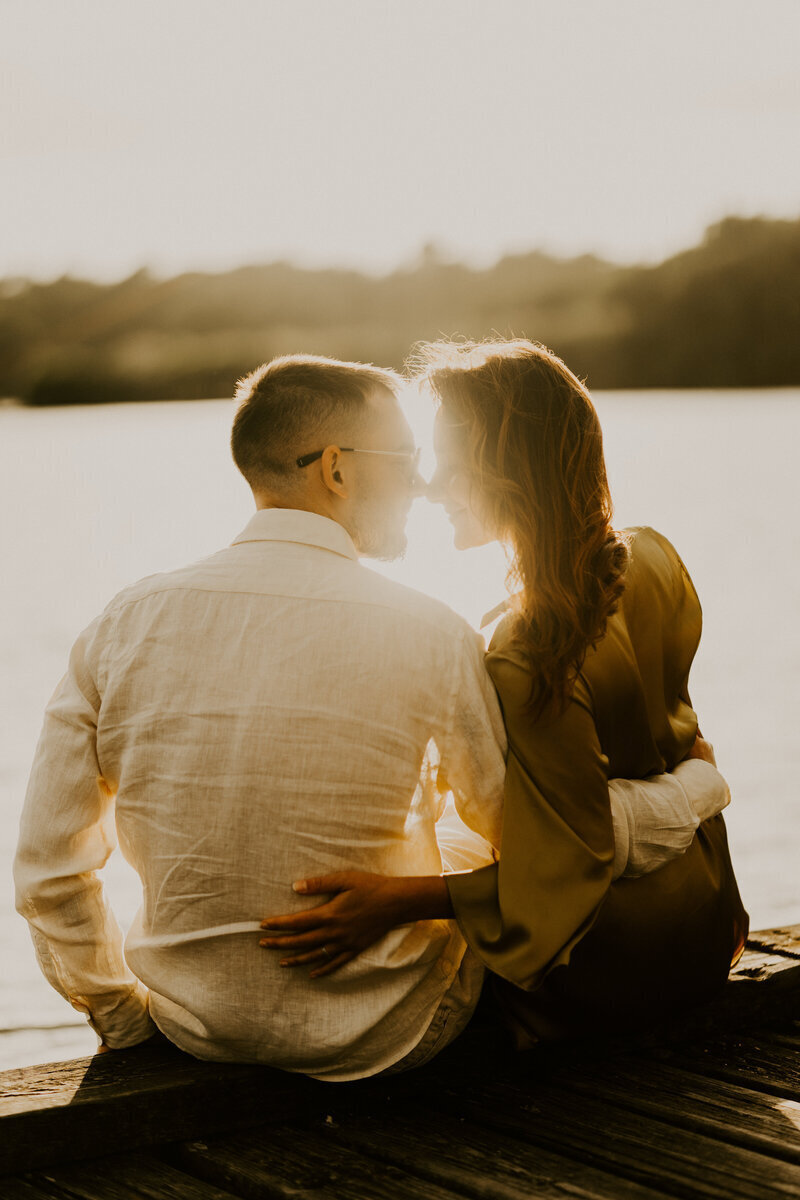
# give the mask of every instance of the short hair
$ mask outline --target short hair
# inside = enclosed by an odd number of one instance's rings
[[[401,385],[400,377],[393,372],[367,364],[341,361],[313,355],[290,355],[276,358],[262,365],[238,382],[235,393],[238,406],[232,427],[231,448],[235,463],[251,487],[283,488],[295,475],[297,458],[322,447],[326,439],[343,437],[352,431],[353,424],[365,416],[369,399],[379,390],[396,397]]]

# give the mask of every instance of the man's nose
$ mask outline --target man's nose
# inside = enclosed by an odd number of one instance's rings
[[[424,477],[420,474],[419,470],[415,468],[410,480],[410,491],[413,498],[423,495],[427,495],[428,485]]]

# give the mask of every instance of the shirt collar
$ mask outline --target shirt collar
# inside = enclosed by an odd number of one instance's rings
[[[350,535],[343,527],[331,519],[319,514],[302,510],[275,508],[259,509],[252,517],[245,528],[234,540],[233,545],[256,541],[277,541],[298,543],[321,548],[354,560],[359,557]]]

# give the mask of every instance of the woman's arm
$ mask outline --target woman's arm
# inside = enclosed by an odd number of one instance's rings
[[[263,948],[279,951],[284,955],[280,965],[289,967],[312,965],[311,978],[332,974],[397,926],[420,920],[454,918],[446,876],[392,877],[360,871],[344,871],[296,882],[293,890],[302,895],[329,895],[330,901],[298,913],[266,918],[261,926],[267,935],[259,943]],[[713,761],[713,749],[699,736],[687,757]],[[459,893],[470,886],[467,879],[459,878]]]
[[[309,977],[316,978],[331,974],[371,946],[393,928],[420,920],[454,917],[444,876],[394,877],[358,871],[344,871],[297,882],[293,886],[294,891],[303,895],[333,895],[327,902],[298,913],[266,918],[260,926],[268,935],[259,941],[260,947],[280,951],[284,956],[279,963],[283,967],[314,965]]]
[[[455,916],[470,947],[493,972],[526,990],[534,990],[554,967],[569,960],[572,948],[592,926],[612,882],[615,845],[608,786],[608,762],[601,747],[594,720],[592,700],[580,676],[566,708],[549,710],[535,721],[529,712],[532,682],[529,662],[513,643],[499,645],[497,634],[486,661],[501,701],[509,740],[504,799],[503,832],[499,862],[450,878],[449,889]]]

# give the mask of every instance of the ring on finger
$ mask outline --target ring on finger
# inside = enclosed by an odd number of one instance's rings
[[[325,957],[328,962],[333,958],[333,954],[328,948],[328,947],[323,945],[321,948],[322,953]]]

